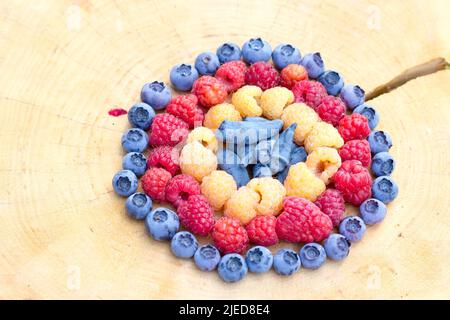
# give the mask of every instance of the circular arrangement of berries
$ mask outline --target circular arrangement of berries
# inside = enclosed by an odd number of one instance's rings
[[[128,111],[128,118],[132,127],[122,137],[122,145],[127,154],[123,157],[122,169],[112,179],[113,188],[118,195],[126,197],[126,210],[131,217],[143,220],[151,237],[160,241],[169,240],[174,255],[181,258],[193,258],[199,269],[206,271],[217,270],[223,281],[232,282],[242,279],[248,271],[262,274],[272,268],[280,275],[291,275],[301,268],[317,269],[328,260],[341,260],[348,256],[351,244],[362,239],[367,226],[382,222],[387,212],[386,205],[397,196],[398,186],[390,176],[396,163],[389,153],[392,141],[388,133],[374,130],[380,119],[374,108],[366,104],[364,90],[356,85],[346,84],[338,72],[325,69],[320,53],[309,53],[302,57],[298,48],[289,44],[278,45],[273,51],[270,45],[259,37],[246,42],[241,49],[233,43],[221,44],[216,53],[206,52],[199,55],[193,64],[178,64],[169,72],[172,87],[181,94],[172,97],[171,89],[162,82],[154,81],[143,86],[141,100]],[[272,253],[269,248],[281,241],[299,244],[299,252],[285,248]],[[345,203],[359,207],[359,215],[346,215]],[[210,244],[199,246],[196,236],[210,238]],[[153,202],[172,205],[175,211],[163,206],[153,209]],[[143,192],[137,192],[139,176]]]

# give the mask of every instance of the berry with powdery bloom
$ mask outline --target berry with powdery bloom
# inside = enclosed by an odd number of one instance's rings
[[[275,227],[276,225],[276,218],[273,216],[258,216],[253,219],[246,225],[246,229],[250,242],[254,244],[265,246],[269,246],[274,245],[278,242],[278,238]]]
[[[172,204],[176,208],[188,200],[189,196],[196,195],[200,195],[200,186],[196,180],[192,177],[186,174],[181,174],[172,178],[167,184],[166,189],[165,187],[166,200]]]
[[[171,114],[166,113],[162,113],[155,116],[151,127],[150,138],[150,144],[153,146],[159,146],[163,145],[174,146],[183,141],[184,141],[189,132],[187,123]]]
[[[247,85],[254,85],[259,87],[263,90],[266,90],[270,88],[274,87],[278,85],[280,80],[279,75],[275,68],[270,64],[266,62],[261,61],[255,63],[250,66],[246,72],[245,77],[245,81]]]
[[[297,243],[300,242],[318,242],[323,240],[331,233],[333,226],[330,218],[325,214],[312,202],[303,198],[291,196],[284,199],[284,210],[277,219],[276,226],[276,231],[280,240]]]
[[[188,124],[190,129],[197,125],[201,125],[203,121],[204,115],[202,110],[197,106],[198,100],[196,96],[192,94],[178,96],[172,99],[167,106],[167,112],[179,118]]]
[[[148,169],[144,175],[141,180],[142,188],[144,191],[152,200],[161,202],[165,201],[165,192],[166,186],[172,177],[170,173],[162,168],[158,168],[154,167],[149,169]]]
[[[185,201],[180,204],[177,210],[178,215],[181,223],[186,229],[197,235],[203,236],[207,236],[210,232],[214,226],[215,222],[214,217],[214,212],[211,206],[206,198],[202,195],[192,195]]]
[[[289,89],[291,89],[298,81],[307,80],[308,80],[308,74],[306,70],[302,65],[296,64],[289,64],[289,65],[282,69],[280,75],[280,85]]]
[[[371,163],[371,153],[370,146],[367,140],[350,140],[345,143],[343,147],[340,148],[339,152],[340,158],[341,156],[342,161],[351,160],[359,160],[364,167],[369,167]]]
[[[333,96],[328,96],[323,98],[321,102],[316,109],[316,111],[322,120],[331,124],[334,126],[337,126],[341,118],[344,117],[346,107],[342,100]]]
[[[150,154],[147,161],[147,167],[153,167],[162,168],[166,170],[173,176],[180,170],[178,163],[179,153],[178,149],[168,146],[161,146],[153,149]]]
[[[333,179],[336,189],[341,191],[345,201],[351,204],[359,206],[360,204],[371,196],[372,179],[368,170],[357,160],[348,160],[343,162],[339,170],[334,174]]]
[[[339,121],[338,130],[340,135],[341,135],[345,142],[356,139],[363,139],[367,138],[371,131],[368,122],[367,118],[362,115],[357,113],[352,114],[344,117]]]
[[[330,218],[334,226],[338,226],[344,216],[345,208],[345,202],[341,192],[335,189],[329,188],[319,196],[315,202],[315,203],[321,210],[324,213]]]
[[[291,90],[293,91],[295,98],[295,102],[301,102],[306,104],[314,109],[321,103],[323,98],[324,98],[328,95],[326,90],[324,86],[320,83],[316,81],[303,80],[294,84]]]
[[[216,223],[211,233],[214,244],[217,248],[222,254],[233,253],[240,253],[244,252],[248,245],[249,239],[246,231],[244,227],[240,223],[238,219],[227,217],[221,217]]]
[[[208,108],[221,103],[225,101],[227,97],[227,89],[225,85],[219,80],[211,76],[202,76],[194,82],[193,86],[192,91],[197,97],[200,104],[201,105]]]
[[[247,68],[243,61],[230,61],[220,66],[215,75],[216,78],[222,81],[226,88],[229,93],[235,91],[241,87],[245,84],[245,75]]]

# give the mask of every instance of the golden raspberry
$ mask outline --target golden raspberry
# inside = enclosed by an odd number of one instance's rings
[[[264,117],[271,119],[279,119],[283,113],[283,109],[294,101],[294,94],[289,89],[282,87],[274,87],[263,92],[261,96],[260,103],[261,109],[262,107]]]
[[[228,103],[223,103],[212,107],[208,111],[205,116],[204,121],[204,126],[208,128],[213,130],[217,129],[224,120],[237,121],[241,121],[242,118],[239,112],[232,104]]]
[[[287,196],[296,196],[304,198],[314,202],[319,195],[326,189],[326,185],[320,178],[316,177],[312,171],[308,168],[304,162],[300,162],[296,164],[291,166],[288,172],[288,174],[284,183],[285,189],[286,187]]]
[[[179,160],[180,166],[182,173],[187,174],[193,177],[198,181],[202,181],[203,177],[208,175],[217,168],[217,158],[215,154],[209,149],[205,147],[200,143],[194,140],[193,142],[186,144],[183,148],[181,152]]]
[[[232,103],[240,113],[242,117],[252,117],[261,116],[263,111],[259,104],[260,99],[262,92],[261,88],[257,86],[246,85],[242,87],[238,90],[232,95]]]
[[[211,205],[215,211],[220,211],[223,207],[227,200],[231,197],[233,193],[237,191],[237,186],[235,181],[233,177],[224,171],[220,170],[217,170],[212,172],[207,176],[204,177],[201,184],[201,190],[202,194],[206,197]]]
[[[327,147],[318,147],[312,152],[308,156],[306,162],[307,167],[318,177],[326,184],[328,184],[331,178],[337,171],[341,165],[341,159],[336,149]]]
[[[207,148],[216,153],[218,149],[218,142],[216,137],[214,133],[211,129],[204,127],[197,127],[191,131],[188,135],[187,139],[187,143],[190,143],[196,141],[200,143]]]
[[[271,177],[253,178],[247,185],[247,187],[258,193],[260,196],[260,201],[256,208],[257,215],[271,215],[275,216],[279,214],[283,206],[283,200],[286,195],[286,190],[280,181]]]
[[[257,214],[256,209],[260,201],[260,195],[256,192],[246,186],[243,186],[236,191],[225,204],[224,214],[225,216],[239,219],[241,223],[245,224],[251,221]]]
[[[307,152],[309,153],[318,147],[326,147],[339,148],[343,146],[344,142],[337,129],[330,124],[325,122],[317,122],[310,131],[307,135],[304,141],[304,145]]]
[[[304,103],[295,103],[286,107],[282,113],[281,118],[284,123],[284,129],[285,129],[294,123],[297,123],[297,127],[294,136],[294,140],[298,145],[302,144],[306,136],[312,128],[315,123],[319,120],[319,118],[315,111]]]

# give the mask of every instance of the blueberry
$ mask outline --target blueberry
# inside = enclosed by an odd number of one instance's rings
[[[339,226],[339,230],[340,234],[344,236],[348,241],[353,242],[357,242],[361,240],[365,232],[366,228],[364,221],[359,217],[357,216],[348,216],[342,220]]]
[[[301,266],[301,261],[299,255],[294,251],[290,249],[281,249],[274,255],[273,265],[275,272],[281,275],[291,275],[299,270]]]
[[[260,38],[253,38],[243,44],[242,51],[243,58],[247,63],[252,64],[259,61],[269,61],[271,57],[272,49],[268,42]]]
[[[224,63],[241,59],[241,51],[238,45],[237,45],[233,43],[224,43],[217,49],[216,53],[220,62],[220,63]]]
[[[255,164],[252,169],[253,177],[253,178],[266,177],[270,177],[272,176],[272,172],[270,168],[266,165],[259,163]]]
[[[127,197],[136,192],[138,185],[138,180],[136,176],[132,171],[128,170],[121,170],[115,174],[112,180],[112,185],[114,190],[118,195],[122,196]]]
[[[171,210],[166,208],[161,207],[153,210],[148,214],[146,218],[145,223],[147,230],[152,237],[156,240],[169,240],[173,238],[173,237],[179,229],[180,225],[178,216],[175,212]]]
[[[185,231],[180,231],[174,235],[171,241],[171,249],[173,254],[178,257],[183,258],[189,258],[193,257],[198,247],[198,243],[196,238],[192,233]]]
[[[368,105],[364,104],[361,104],[353,110],[353,113],[358,113],[364,116],[368,119],[369,126],[372,131],[377,125],[379,121],[379,115],[377,111],[372,107]]]
[[[273,256],[269,249],[265,247],[261,246],[255,246],[247,251],[246,257],[246,261],[248,268],[250,272],[259,273],[263,273],[268,271],[272,267],[273,261]]]
[[[326,258],[326,254],[325,250],[321,244],[315,243],[309,243],[304,245],[301,249],[299,254],[302,266],[307,269],[318,269],[325,262]]]
[[[146,163],[147,159],[146,158],[142,153],[136,152],[130,152],[125,155],[122,161],[122,165],[124,170],[130,170],[134,173],[139,177],[143,175],[145,172],[147,167]]]
[[[205,271],[211,271],[216,268],[220,261],[220,254],[217,248],[209,244],[202,246],[198,248],[194,255],[194,259],[195,263],[200,270]]]
[[[385,175],[386,176],[391,175],[392,173],[395,168],[395,162],[392,156],[387,152],[380,152],[375,155],[372,160],[372,167],[371,165],[372,171],[376,177]]]
[[[317,53],[310,53],[305,55],[302,59],[300,63],[300,64],[304,66],[308,73],[309,78],[314,79],[316,79],[323,74],[324,70],[324,65],[323,61],[319,52],[315,52]]]
[[[242,279],[247,273],[248,269],[246,263],[244,259],[241,255],[234,253],[230,253],[232,254],[227,254],[221,258],[218,268],[219,275],[224,281],[229,282],[236,282]]]
[[[188,64],[178,64],[173,67],[170,72],[170,80],[175,89],[181,91],[191,91],[193,84],[198,78],[198,73],[196,69],[192,65]]]
[[[131,126],[145,130],[149,129],[155,116],[155,112],[153,108],[149,105],[145,103],[138,103],[131,107],[128,113],[128,119],[131,125]]]
[[[144,131],[142,129],[136,128],[131,128],[124,133],[121,140],[121,143],[126,152],[142,152],[147,148],[148,144],[148,134]]]
[[[342,89],[340,93],[340,97],[344,102],[348,108],[352,110],[356,107],[364,103],[365,99],[365,92],[362,88],[357,85],[347,84]]]
[[[324,241],[324,248],[328,258],[332,260],[342,260],[348,256],[350,247],[350,243],[343,235],[339,234],[333,233]]]
[[[164,109],[171,99],[172,95],[169,87],[162,82],[154,81],[144,85],[141,91],[141,100],[145,103],[151,106],[153,109],[158,110]]]
[[[374,131],[369,134],[368,139],[368,140],[372,154],[376,154],[380,152],[387,152],[392,146],[392,139],[388,133],[383,131]]]
[[[331,95],[335,96],[339,94],[344,85],[344,81],[342,77],[338,72],[334,71],[325,71],[318,79],[318,80],[326,89],[328,94]]]
[[[398,186],[393,179],[389,176],[380,176],[373,181],[372,188],[372,192],[373,198],[377,199],[381,201],[386,204],[392,201],[397,197],[398,193]]]
[[[301,55],[299,49],[289,44],[281,44],[276,47],[272,53],[272,59],[274,64],[276,68],[280,70],[284,68],[290,64],[300,64],[301,59]]]
[[[128,215],[136,219],[140,220],[145,218],[150,212],[152,208],[152,200],[146,194],[142,193],[135,193],[128,197],[125,204]]]
[[[205,52],[198,55],[195,61],[195,67],[200,75],[206,75],[213,76],[220,65],[220,63],[218,58],[216,54],[209,52]]]
[[[377,199],[371,198],[364,201],[360,206],[359,211],[360,209],[360,214],[364,222],[369,225],[373,225],[382,221],[385,217],[387,212],[387,208],[385,204]]]

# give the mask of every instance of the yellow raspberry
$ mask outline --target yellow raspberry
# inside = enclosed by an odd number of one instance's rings
[[[315,123],[320,119],[314,110],[305,104],[301,103],[295,103],[286,107],[282,113],[281,118],[284,123],[284,129],[285,129],[294,123],[298,124],[294,135],[294,140],[298,145],[302,145],[305,138]]]
[[[279,119],[283,113],[283,109],[294,101],[294,94],[289,89],[282,87],[275,87],[267,90],[262,93],[260,101],[260,105],[263,111],[264,118],[273,119]]]
[[[204,127],[197,127],[191,131],[188,135],[187,139],[187,143],[190,143],[196,141],[200,143],[207,148],[216,153],[218,149],[218,142],[216,137],[214,133],[211,129]]]
[[[240,113],[242,117],[252,117],[261,116],[263,111],[259,105],[259,101],[262,93],[262,89],[257,86],[246,85],[237,90],[232,96],[232,103]]]
[[[236,191],[225,204],[224,215],[230,217],[239,219],[241,223],[245,224],[251,221],[257,214],[256,209],[259,203],[260,199],[260,195],[256,192],[249,188],[245,186],[243,186]]]
[[[204,119],[204,126],[208,128],[213,130],[217,129],[224,120],[237,121],[241,121],[242,118],[239,112],[232,104],[228,103],[224,103],[211,107],[207,112]]]
[[[284,183],[285,189],[286,187],[287,196],[296,196],[304,198],[314,202],[319,195],[326,189],[326,185],[320,178],[316,177],[312,171],[308,169],[308,168],[304,162],[300,162],[296,164],[291,166],[288,172],[288,174]]]
[[[208,175],[213,171],[217,169],[217,158],[215,154],[209,149],[205,147],[200,143],[195,141],[185,145],[182,149],[179,160],[180,166],[182,173],[190,175],[200,182],[204,177]]]
[[[204,177],[201,184],[201,190],[202,194],[206,197],[211,205],[215,211],[220,211],[233,193],[237,191],[237,186],[235,181],[233,177],[224,171],[220,170],[217,170],[212,172],[207,176]]]
[[[308,156],[306,162],[307,167],[318,177],[326,184],[328,184],[331,178],[337,171],[341,165],[341,159],[336,149],[327,147],[318,147],[312,152]]]
[[[310,131],[307,135],[304,141],[304,145],[307,152],[309,153],[318,147],[327,147],[338,148],[343,147],[344,141],[337,129],[330,124],[325,122],[317,122]]]
[[[283,206],[283,200],[286,195],[286,190],[282,183],[278,180],[270,177],[253,178],[247,185],[247,187],[258,193],[260,196],[260,201],[256,208],[257,215],[271,215],[275,216],[279,214]]]

